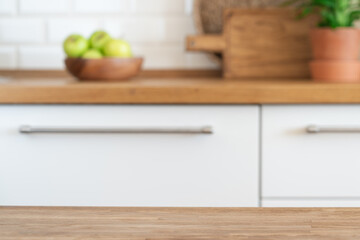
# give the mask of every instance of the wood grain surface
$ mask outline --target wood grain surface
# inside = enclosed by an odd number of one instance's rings
[[[221,53],[225,50],[226,46],[225,38],[221,35],[200,35],[198,36],[190,36],[186,39],[187,43],[187,50],[196,51],[210,51],[216,53]]]
[[[228,240],[232,239],[241,240],[345,240],[360,240],[360,209],[275,209],[269,209],[210,208],[63,208],[15,207],[0,207],[0,240],[112,240],[219,240]]]
[[[203,69],[155,69],[153,70],[143,70],[139,73],[138,77],[145,78],[188,78],[186,77],[193,78],[200,77],[204,78],[206,77],[210,78],[221,77],[221,71],[216,69],[212,70],[207,69],[201,70]],[[43,78],[70,78],[72,75],[65,70],[0,70],[0,77],[5,77],[17,79],[22,78],[20,79]]]
[[[349,104],[360,103],[360,84],[331,84],[315,83],[308,79],[257,79],[227,80],[218,77],[219,71],[147,71],[140,74],[141,76],[133,80],[119,83],[88,83],[78,82],[64,72],[53,72],[47,71],[43,72],[17,71],[0,71],[0,76],[4,76],[8,79],[0,80],[0,104],[272,104]]]
[[[197,34],[221,34],[223,30],[223,9],[230,8],[240,8],[244,9],[255,8],[259,8],[280,7],[286,0],[227,0],[194,0],[193,9],[193,18],[197,32]],[[209,57],[220,65],[222,58],[221,54],[209,54]],[[301,1],[297,3],[297,4],[301,4]]]
[[[222,35],[209,35],[189,36],[187,39],[187,49],[191,51],[203,51],[219,53],[223,52],[223,70],[225,78],[276,78],[280,77],[295,78],[306,78],[310,76],[309,63],[312,57],[309,35],[310,29],[316,25],[316,17],[311,17],[300,21],[296,16],[297,12],[293,9],[273,8],[275,9],[226,9],[224,12],[224,27]]]
[[[143,60],[143,58],[137,57],[132,58],[109,58],[95,59],[73,58],[66,58],[65,63],[67,69],[72,75],[80,80],[87,81],[120,81],[129,79],[134,77],[141,71]]]
[[[284,77],[310,77],[309,62],[312,57],[310,41],[309,35],[310,29],[316,26],[313,18],[307,18],[300,21],[296,16],[296,11],[288,9],[265,9],[259,10],[254,9],[250,10],[238,9],[229,9],[224,12],[225,22],[224,33],[226,37],[226,41],[227,47],[224,53],[224,76],[228,78],[251,77],[259,78]]]

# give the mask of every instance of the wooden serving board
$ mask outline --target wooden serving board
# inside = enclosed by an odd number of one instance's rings
[[[309,30],[315,26],[316,18],[310,18],[299,20],[296,17],[296,11],[292,9],[228,9],[224,10],[224,27],[222,35],[207,35],[189,36],[187,39],[187,50],[192,51],[202,51],[219,53],[223,53],[223,74],[225,78],[305,78],[310,76],[310,72],[308,64],[312,56],[309,35]]]

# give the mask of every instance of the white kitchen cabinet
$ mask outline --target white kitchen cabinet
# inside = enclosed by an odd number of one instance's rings
[[[360,200],[344,199],[320,199],[322,200],[314,199],[290,199],[272,200],[266,199],[262,201],[262,207],[275,207],[275,208],[279,207],[281,208],[285,207],[285,208],[289,207],[293,208],[294,207],[296,208],[301,207],[299,208],[306,207],[304,208],[313,207],[349,207],[353,208],[353,207],[357,208],[360,207]]]
[[[162,206],[257,207],[259,200],[259,108],[255,106],[79,106],[58,106],[52,105],[40,106],[2,105],[0,111],[0,205],[67,206]],[[29,125],[42,128],[47,127],[113,128],[117,127],[138,129],[143,127],[156,128],[191,127],[212,126],[215,134],[132,134],[110,133],[106,134],[80,133],[51,133],[21,134],[18,129],[22,125]]]
[[[352,199],[357,206],[360,199],[360,133],[355,128],[360,127],[360,105],[309,105],[305,106],[297,105],[287,106],[263,106],[263,119],[262,160],[263,164],[262,171],[262,196],[265,204],[268,198],[285,198],[284,202],[279,200],[277,205],[298,205],[287,198],[319,198],[324,199],[323,203],[328,202],[322,206],[346,206],[335,200],[331,204],[332,199]],[[306,129],[311,125],[324,128],[329,133],[308,133]],[[322,205],[309,201],[307,206]]]

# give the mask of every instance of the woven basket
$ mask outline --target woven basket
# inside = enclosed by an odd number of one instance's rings
[[[223,23],[223,9],[233,7],[239,8],[272,7],[278,6],[286,0],[194,0],[194,11],[193,16],[196,28],[198,34],[218,34],[222,33]],[[221,64],[222,60],[221,54],[208,54],[211,59],[217,63]]]

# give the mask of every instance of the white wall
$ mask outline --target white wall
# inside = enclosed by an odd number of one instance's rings
[[[136,55],[146,56],[145,68],[150,69],[156,69],[163,68],[167,69],[204,68],[213,68],[217,66],[200,53],[186,53],[184,40],[186,35],[195,33],[191,14],[192,10],[192,0],[0,0],[0,69],[63,69],[63,62],[64,56],[61,44],[64,38],[71,33],[80,33],[87,37],[96,29],[105,29],[115,37],[122,37],[130,41]]]

